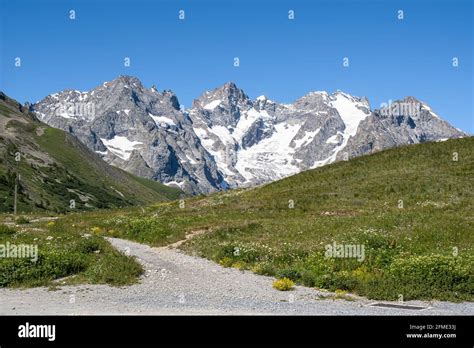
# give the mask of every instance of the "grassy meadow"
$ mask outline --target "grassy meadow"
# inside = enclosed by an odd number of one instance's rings
[[[32,272],[18,261],[0,260],[0,286],[13,286],[17,284],[38,285],[48,280],[73,274],[78,281],[117,284],[132,283],[141,272],[135,261],[114,251],[102,237],[107,236],[124,238],[156,246],[166,245],[183,239],[187,233],[203,232],[179,246],[186,252],[207,258],[227,267],[233,267],[292,281],[297,284],[334,291],[347,291],[374,299],[392,300],[431,299],[455,301],[472,301],[474,292],[474,137],[441,142],[407,146],[357,158],[301,173],[273,183],[252,189],[241,189],[138,207],[65,214],[53,223],[43,221],[27,224],[43,230],[37,233],[20,232],[0,234],[0,242],[17,238],[26,239],[41,235],[40,249],[53,265],[61,264],[57,270],[52,266]],[[364,257],[327,257],[327,245],[356,245],[364,248]],[[44,239],[51,235],[55,238],[49,246]],[[24,278],[10,275],[28,273]],[[81,262],[70,264],[68,260],[77,260]],[[91,234],[87,240],[82,234]]]

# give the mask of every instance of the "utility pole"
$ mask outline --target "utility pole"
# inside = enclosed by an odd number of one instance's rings
[[[14,215],[17,215],[17,202],[18,190],[18,186],[20,178],[20,174],[17,174],[16,178],[15,179],[14,196]]]

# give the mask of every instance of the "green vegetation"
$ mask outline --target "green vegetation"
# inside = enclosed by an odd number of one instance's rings
[[[23,227],[17,230],[0,224],[0,250],[4,248],[22,248],[27,245],[29,249],[28,257],[0,257],[0,287],[27,287],[53,284],[53,280],[65,277],[63,284],[88,283],[106,283],[112,285],[125,285],[135,283],[142,272],[142,268],[134,259],[119,252],[110,245],[106,240],[101,237],[90,234],[63,228],[62,224],[59,220],[58,223],[51,223],[39,222],[27,227]]]
[[[336,291],[340,294],[349,292],[375,299],[393,300],[432,299],[455,301],[472,301],[474,292],[474,215],[474,137],[442,142],[408,146],[357,158],[309,171],[255,189],[237,190],[186,199],[184,205],[177,201],[159,203],[143,207],[102,210],[69,214],[61,218],[52,226],[43,228],[66,234],[88,231],[96,236],[111,236],[124,238],[157,246],[166,245],[183,239],[188,233],[202,231],[179,247],[187,252],[207,258],[228,267],[234,267],[312,287]],[[355,245],[364,247],[364,257],[327,257],[327,245]],[[76,271],[90,281],[86,271]],[[453,161],[453,152],[458,153],[458,161]]]
[[[29,221],[26,217],[22,216],[19,217],[15,219],[15,223],[19,225],[24,224],[28,224],[29,222]]]
[[[4,237],[15,234],[15,230],[3,224],[0,224],[0,237]]]
[[[183,208],[176,202],[157,204],[141,210],[119,210],[107,213],[107,219],[89,215],[66,217],[75,222],[101,227],[101,234],[121,237],[154,245],[165,245],[184,238],[185,234],[200,230],[208,231],[189,240],[180,247],[186,251],[215,261],[225,266],[251,270],[255,273],[290,279],[296,283],[334,291],[338,289],[377,299],[397,300],[401,295],[405,299],[473,300],[474,290],[474,242],[474,225],[472,209],[474,202],[474,137],[437,143],[430,143],[394,149],[312,170],[251,190],[235,190],[203,197],[194,197],[186,200]],[[365,257],[360,261],[356,258],[326,257],[326,246],[335,244],[364,246]],[[458,154],[458,161],[453,161],[453,152]]]

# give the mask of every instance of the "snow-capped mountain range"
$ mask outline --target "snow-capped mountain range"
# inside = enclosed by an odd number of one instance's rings
[[[121,76],[88,92],[68,90],[50,95],[29,107],[40,119],[50,125],[72,133],[107,162],[140,176],[154,179],[169,185],[175,185],[190,193],[206,193],[226,188],[260,184],[333,162],[401,145],[461,137],[467,134],[451,126],[432,111],[429,106],[412,97],[391,103],[380,109],[372,110],[367,99],[355,97],[339,91],[332,94],[325,92],[312,92],[289,104],[281,104],[262,96],[252,100],[232,82],[197,97],[190,110],[182,110],[175,94],[170,91],[159,92],[155,87],[145,88],[136,77]]]

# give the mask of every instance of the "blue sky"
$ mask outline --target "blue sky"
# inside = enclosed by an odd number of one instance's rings
[[[290,102],[311,91],[324,90],[331,92],[339,89],[354,95],[368,97],[372,107],[410,95],[428,103],[436,113],[454,125],[474,134],[473,81],[473,2],[469,0],[398,1],[238,0],[157,0],[153,1],[69,0],[0,0],[0,38],[1,50],[0,89],[19,101],[36,101],[51,93],[66,89],[87,90],[123,74],[137,76],[148,87],[155,83],[160,90],[172,89],[185,107],[206,90],[217,87],[228,81],[233,81],[251,97],[262,95],[281,102]],[[178,19],[178,10],[185,10],[185,21]],[[295,20],[288,20],[288,10],[295,10]],[[124,67],[124,57],[131,57],[131,67]],[[69,20],[70,9],[76,10],[76,20]],[[233,67],[234,57],[240,57],[240,68]],[[404,10],[404,20],[397,19],[397,10]],[[349,57],[349,67],[343,68],[343,57]],[[452,67],[453,56],[459,59],[459,67]],[[14,65],[17,56],[23,65],[19,68]]]

